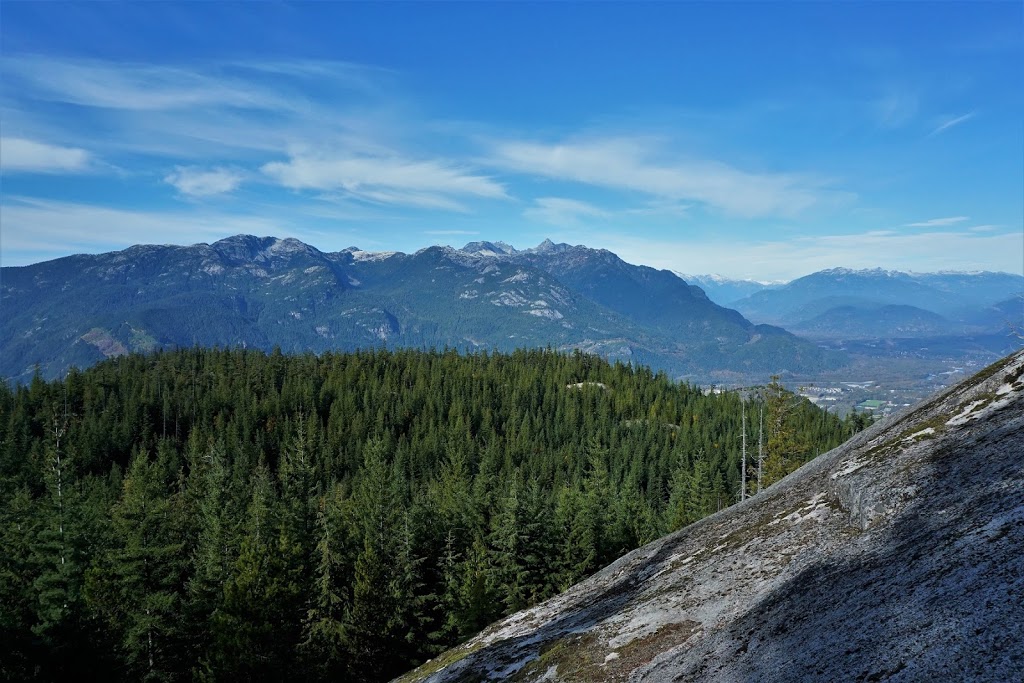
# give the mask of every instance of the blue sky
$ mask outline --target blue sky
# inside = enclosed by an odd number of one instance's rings
[[[778,281],[832,266],[1024,272],[1024,17],[1021,3],[459,3],[42,3],[5,0],[0,7],[0,261],[20,265],[80,252],[109,251],[137,243],[191,244],[241,233],[297,237],[322,249],[415,250],[429,245],[500,239],[521,248],[551,239],[611,249],[628,261],[688,272]]]

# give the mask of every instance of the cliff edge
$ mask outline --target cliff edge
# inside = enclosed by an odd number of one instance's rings
[[[479,635],[400,678],[403,683],[494,680],[531,681],[819,681],[1024,680],[1024,350],[905,412],[883,421],[807,465],[759,495],[632,552],[561,595],[494,624]]]

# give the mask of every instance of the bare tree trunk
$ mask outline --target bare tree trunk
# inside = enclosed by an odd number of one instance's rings
[[[760,412],[758,446],[757,480],[757,493],[759,494],[762,489],[762,482],[764,458],[763,445],[763,405],[761,405]]]
[[[65,565],[65,552],[63,490],[63,474],[64,464],[60,449],[61,441],[67,430],[69,420],[66,396],[62,414],[58,416],[55,411],[53,417],[53,425],[52,429],[55,443],[54,454],[51,460],[51,468],[55,475],[58,513],[58,526],[60,550],[60,565]]]
[[[745,403],[742,403],[741,413],[742,417],[742,441],[741,464],[741,502],[746,500],[746,483],[747,479],[746,470],[747,459],[746,450],[746,431],[745,408]]]

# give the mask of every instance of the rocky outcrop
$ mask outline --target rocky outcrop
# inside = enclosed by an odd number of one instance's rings
[[[505,680],[530,681],[823,681],[1024,680],[1024,350],[909,411],[879,423],[755,497],[631,553],[552,600],[498,622],[473,639],[401,678],[403,682]]]

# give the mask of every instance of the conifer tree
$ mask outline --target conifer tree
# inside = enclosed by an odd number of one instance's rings
[[[521,482],[518,474],[513,474],[506,491],[500,500],[498,510],[492,519],[489,543],[491,557],[492,579],[498,590],[500,599],[508,611],[517,611],[526,605],[528,588],[527,570],[523,563],[526,549],[523,542],[524,532],[524,519],[520,488]]]
[[[767,486],[779,480],[797,468],[805,460],[809,446],[796,421],[799,399],[780,384],[777,376],[773,376],[771,384],[766,388],[765,407],[765,418],[767,425],[767,433],[765,446],[764,485]]]
[[[456,547],[454,534],[450,529],[446,534],[439,569],[440,585],[438,599],[438,607],[440,615],[436,629],[429,634],[431,643],[447,643],[458,642],[460,638],[461,625],[459,616],[460,604],[460,581],[461,557]]]
[[[669,532],[674,531],[696,521],[698,512],[693,503],[692,492],[698,486],[694,482],[694,473],[681,452],[678,457],[678,462],[673,472],[670,487],[670,493],[666,510],[666,527]]]
[[[577,489],[566,486],[560,491],[555,511],[555,522],[559,535],[563,539],[555,572],[557,590],[564,590],[591,572],[596,566],[598,554],[595,520],[591,517],[591,510],[583,493]]]
[[[0,555],[0,642],[4,643],[6,654],[0,661],[0,678],[9,680],[30,679],[33,668],[34,643],[38,639],[29,628],[35,622],[32,550],[37,521],[34,514],[31,492],[26,485],[6,494],[0,505],[0,548],[5,549]]]
[[[90,572],[91,601],[120,636],[120,645],[133,676],[141,680],[171,680],[182,674],[181,639],[182,608],[181,579],[184,567],[180,553],[183,544],[170,517],[172,509],[168,488],[157,466],[145,451],[139,450],[134,457],[124,480],[122,497],[112,510],[113,530],[119,544]]]
[[[333,678],[343,676],[346,669],[344,618],[348,606],[347,595],[341,582],[344,574],[343,546],[339,538],[342,533],[342,503],[343,493],[340,485],[335,484],[326,495],[319,499],[316,517],[316,542],[312,589],[303,628],[302,650],[308,669],[318,677]]]
[[[32,569],[35,614],[31,628],[33,633],[42,640],[48,652],[48,665],[58,670],[65,665],[66,650],[65,643],[74,636],[81,607],[82,580],[85,568],[79,557],[79,531],[77,524],[80,514],[76,465],[68,444],[68,430],[72,426],[66,393],[61,406],[50,406],[44,423],[45,439],[41,465],[44,494],[38,502],[38,514],[32,528],[35,533],[29,558]]]
[[[461,566],[459,579],[458,595],[455,620],[458,626],[460,641],[474,634],[492,621],[500,614],[496,608],[498,602],[495,588],[492,583],[491,570],[488,561],[488,550],[483,539],[478,535],[474,539]]]
[[[399,606],[395,598],[394,584],[396,580],[395,564],[397,559],[399,522],[403,510],[391,469],[386,461],[383,442],[376,440],[368,444],[364,450],[363,476],[356,494],[358,507],[361,511],[360,528],[362,548],[355,560],[351,607],[345,625],[346,638],[352,659],[352,670],[356,680],[375,680],[386,654],[399,648],[401,640],[399,633]]]
[[[224,583],[220,604],[213,614],[210,627],[215,647],[213,666],[221,674],[256,680],[277,680],[287,672],[299,640],[300,618],[293,607],[302,600],[301,566],[289,562],[295,555],[279,517],[280,507],[267,468],[259,466],[254,473],[250,498],[243,524],[238,554],[233,560]]]
[[[215,628],[213,616],[223,606],[226,585],[232,575],[234,563],[239,551],[238,544],[240,522],[230,489],[230,472],[223,444],[215,441],[203,452],[194,443],[189,451],[193,459],[190,463],[190,493],[195,499],[193,506],[196,512],[194,549],[191,560],[191,573],[186,585],[189,621],[192,625],[190,632],[193,641],[192,648],[199,654],[194,667],[197,676],[210,674],[222,657],[210,640]]]

